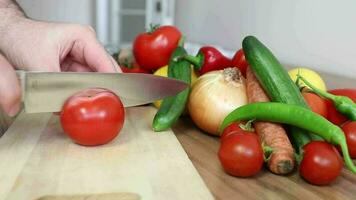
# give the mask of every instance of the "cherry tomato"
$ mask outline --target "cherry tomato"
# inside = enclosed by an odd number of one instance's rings
[[[305,100],[313,112],[314,112],[326,118],[327,116],[327,105],[325,100],[316,94],[315,93],[307,92],[303,92],[302,94]]]
[[[253,176],[258,173],[261,169],[264,161],[263,154],[263,150],[259,139],[257,135],[252,133],[235,133],[227,137],[225,141],[221,143],[218,154],[219,159],[222,166],[227,173],[234,176],[245,177]]]
[[[172,26],[162,26],[155,29],[149,33],[142,33],[138,35],[135,39],[133,43],[133,52],[136,62],[137,60],[138,65],[145,69],[150,70],[154,70],[159,68],[168,64],[170,57],[172,53],[178,45],[179,41],[181,37],[181,33],[176,27]]]
[[[337,125],[341,125],[342,124],[348,120],[347,117],[346,117],[338,112],[332,102],[333,101],[328,100],[326,101],[327,105],[328,111],[327,119],[333,123]],[[345,88],[347,89],[337,89],[329,90],[328,92],[335,95],[341,95],[346,96],[350,98],[356,103],[356,89],[349,89]]]
[[[244,49],[239,49],[241,50],[238,50],[235,54],[232,59],[232,64],[233,66],[238,68],[241,72],[241,73],[245,78],[246,76],[246,71],[248,64],[248,63],[245,58],[245,56],[243,50]]]
[[[60,122],[65,133],[77,144],[88,146],[93,146],[105,144],[111,141],[118,135],[123,126],[125,117],[125,111],[122,103],[118,96],[108,90],[102,89],[88,89],[71,96],[64,104],[60,116]]]
[[[304,151],[303,159],[300,164],[300,175],[307,181],[313,184],[318,185],[326,185],[330,183],[336,179],[340,175],[343,164],[341,157],[339,153],[334,146],[326,142],[322,141],[312,141],[303,147]]]
[[[346,139],[349,152],[349,153],[352,158],[356,158],[356,121],[349,121],[342,125],[342,129],[344,132]]]
[[[226,127],[220,137],[220,141],[222,142],[226,140],[226,138],[227,138],[232,135],[234,134],[241,133],[256,133],[252,131],[243,130],[240,126],[240,122],[235,122],[237,123],[233,123]]]
[[[241,131],[244,131],[240,128],[239,123],[233,123],[231,124],[225,128],[223,132],[220,137],[220,141],[222,142],[227,138],[232,135]]]
[[[151,72],[150,70],[144,69],[141,67],[135,62],[134,62],[130,65],[132,66],[128,66],[120,65],[120,67],[122,71],[122,72],[127,73],[143,73],[150,74]]]

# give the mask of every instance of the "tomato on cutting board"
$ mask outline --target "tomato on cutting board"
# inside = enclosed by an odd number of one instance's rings
[[[180,31],[176,27],[166,25],[168,26],[152,27],[150,32],[144,33],[139,34],[134,40],[133,45],[133,52],[135,59],[139,66],[145,69],[150,70],[154,70],[159,68],[168,64],[171,55],[177,46],[182,35]]]
[[[120,98],[110,91],[98,88],[96,89],[88,89],[80,92],[70,97],[64,104],[60,116],[60,122],[65,133],[77,144],[88,146],[93,146],[105,144],[114,139],[119,133],[123,126],[125,117],[125,110]]]

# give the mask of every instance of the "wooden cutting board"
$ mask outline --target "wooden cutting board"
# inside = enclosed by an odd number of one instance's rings
[[[50,197],[54,195],[94,195],[118,193],[117,199],[124,193],[131,193],[136,194],[142,199],[147,200],[152,199],[156,200],[163,199],[187,199],[202,200],[214,199],[175,136],[171,130],[155,134],[151,129],[151,123],[156,110],[152,107],[134,107],[126,110],[126,118],[124,128],[116,139],[110,143],[99,147],[86,147],[75,144],[62,132],[58,116],[50,114],[29,114],[21,113],[0,140],[0,200],[24,199],[29,200]]]

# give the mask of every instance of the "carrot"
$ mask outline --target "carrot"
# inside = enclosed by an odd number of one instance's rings
[[[295,163],[294,150],[285,130],[284,129],[281,124],[260,121],[256,121],[253,125],[255,129],[261,140],[262,144],[266,145],[272,148],[272,152],[267,163],[269,170],[276,174],[285,174],[289,173],[293,170]],[[269,102],[270,100],[266,93],[264,91],[259,82],[249,67],[248,66],[246,73],[246,82],[248,102],[250,103],[259,102]]]

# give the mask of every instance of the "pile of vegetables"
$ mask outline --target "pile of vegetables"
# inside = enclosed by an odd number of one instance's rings
[[[351,172],[356,173],[356,168],[351,158],[356,158],[356,89],[341,89],[327,90],[326,85],[320,75],[311,69],[298,67],[289,71],[284,68],[270,50],[254,36],[248,36],[243,39],[242,49],[238,49],[232,58],[228,58],[213,46],[202,46],[196,55],[189,55],[184,47],[184,38],[178,29],[173,26],[154,27],[150,32],[141,34],[136,37],[133,48],[133,54],[130,58],[137,68],[143,68],[140,72],[175,78],[189,83],[191,87],[181,92],[175,96],[166,98],[154,104],[158,109],[152,123],[152,130],[159,132],[169,129],[181,116],[188,113],[195,125],[204,132],[214,136],[220,136],[220,145],[218,157],[222,166],[226,173],[239,177],[249,177],[259,173],[265,164],[272,173],[280,175],[289,174],[298,169],[300,174],[307,182],[317,185],[325,185],[330,183],[338,177],[344,164]]]
[[[243,73],[245,73],[247,65],[242,49],[236,52],[233,59],[226,57],[216,48],[212,46],[205,46],[201,47],[196,55],[189,55],[184,48],[184,38],[179,30],[175,26],[151,26],[148,32],[138,34],[134,40],[132,50],[124,49],[113,55],[124,73],[150,73],[161,76],[166,76],[184,81],[192,85],[192,87],[185,90],[173,97],[170,97],[153,103],[159,109],[153,120],[152,125],[153,130],[158,132],[166,130],[172,126],[177,121],[180,116],[189,113],[194,122],[203,130],[213,135],[218,135],[218,128],[224,117],[236,107],[246,104],[247,100],[245,88],[245,79]],[[202,103],[201,98],[206,98],[206,104]],[[211,106],[211,101],[216,106]],[[221,104],[216,104],[219,100]],[[218,98],[224,98],[222,101]],[[211,113],[217,114],[212,116]],[[199,80],[196,79],[200,76]]]
[[[336,96],[314,86],[300,73],[297,74],[296,83],[292,81],[291,77],[278,61],[271,51],[256,38],[252,36],[248,36],[243,41],[243,49],[251,70],[258,80],[255,84],[260,84],[264,91],[272,102],[268,102],[267,98],[253,98],[263,102],[252,102],[248,104],[237,108],[226,116],[220,127],[220,133],[233,122],[240,122],[246,120],[256,120],[255,129],[258,133],[257,123],[266,121],[288,125],[287,130],[287,134],[291,140],[296,153],[296,161],[299,165],[299,171],[301,176],[310,183],[318,185],[323,185],[328,184],[334,180],[340,175],[343,164],[340,154],[335,147],[339,147],[344,159],[346,167],[354,173],[356,173],[356,168],[349,154],[348,146],[355,146],[349,142],[342,129],[325,118],[316,112],[311,111],[298,87],[301,80],[309,89],[320,97],[332,100],[337,110],[341,113],[345,114],[352,122],[356,119],[354,117],[356,105],[350,98],[343,96]],[[281,139],[277,138],[277,130],[269,131],[271,135],[262,137],[262,143],[271,143],[272,150],[266,151],[269,156],[279,153],[285,147],[290,145],[286,138]],[[269,162],[270,171],[279,174],[289,173],[288,169],[292,169],[290,160],[293,154],[289,154],[289,157],[280,155],[278,160],[275,164],[279,167],[284,166],[278,171],[273,170],[272,162]],[[230,154],[235,153],[237,158],[243,152],[233,149],[229,152],[224,149],[225,144],[222,142],[219,152],[219,157],[222,164],[226,158],[224,154]],[[262,91],[258,95],[256,90],[250,90],[246,90],[257,96],[261,95]],[[272,143],[267,141],[268,137],[278,141]],[[225,167],[223,163],[224,169],[230,174],[229,167]],[[281,146],[275,146],[278,142]],[[264,133],[262,127],[260,132]],[[260,149],[255,151],[260,153]]]

